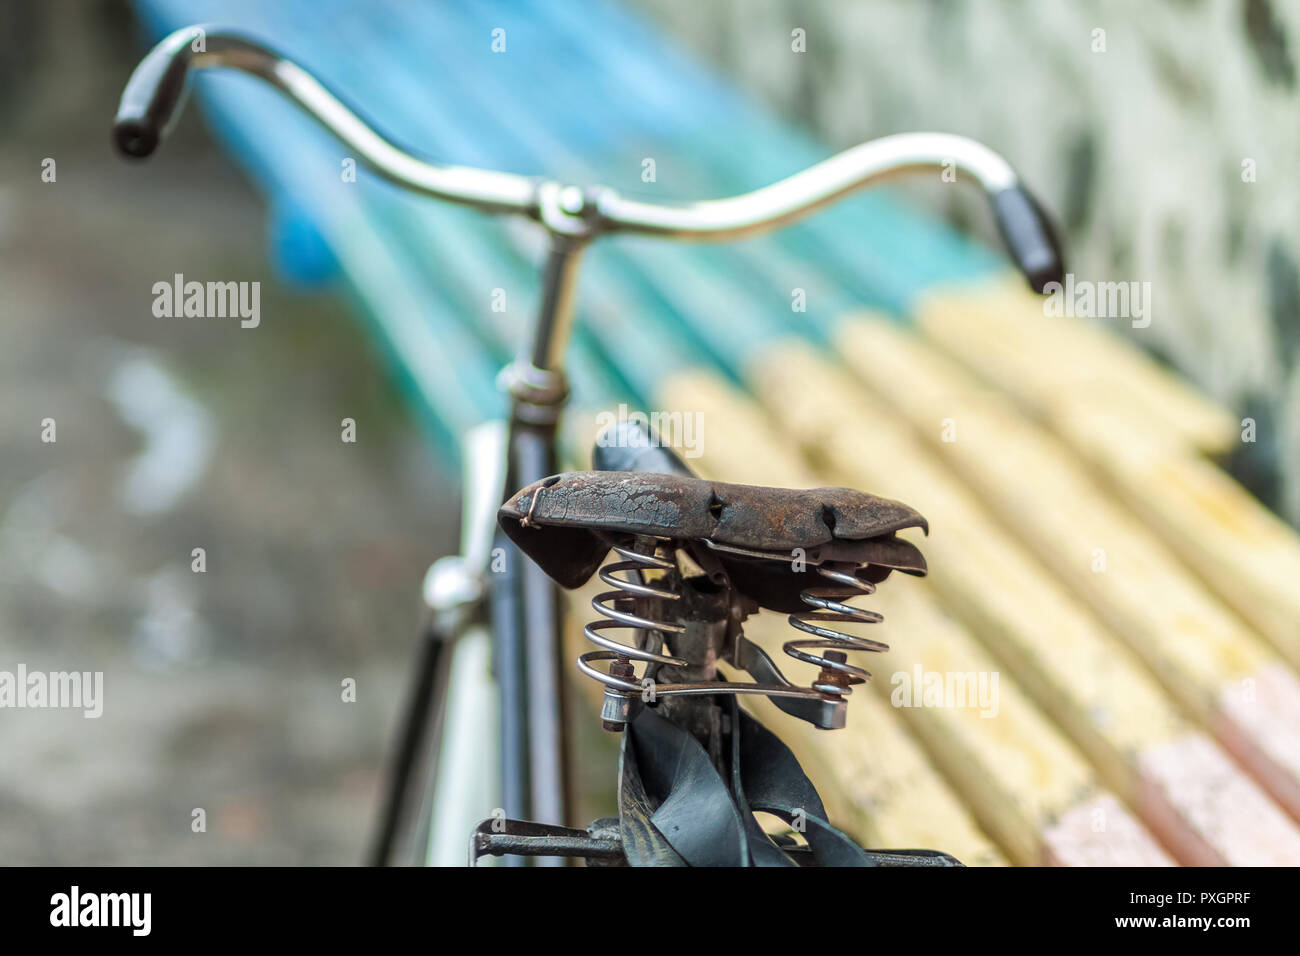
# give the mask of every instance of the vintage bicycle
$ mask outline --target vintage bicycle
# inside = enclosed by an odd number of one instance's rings
[[[549,238],[536,317],[522,350],[500,377],[510,399],[509,422],[482,426],[465,436],[462,552],[436,561],[424,581],[428,616],[372,857],[375,864],[464,862],[487,857],[555,864],[575,857],[593,865],[788,866],[955,865],[955,859],[936,850],[864,850],[830,822],[815,789],[788,748],[738,703],[744,695],[764,695],[786,713],[828,730],[843,727],[852,689],[870,676],[847,655],[886,647],[839,627],[880,621],[880,615],[848,601],[873,590],[893,572],[925,574],[922,552],[898,532],[926,527],[924,518],[905,504],[838,487],[792,491],[701,480],[654,435],[632,423],[596,445],[592,471],[557,474],[557,424],[568,394],[564,366],[583,251],[601,236],[631,234],[695,242],[732,242],[789,225],[859,190],[901,175],[953,170],[985,191],[1008,253],[1036,292],[1063,278],[1062,256],[1052,224],[1006,160],[979,142],[943,133],[904,133],[863,143],[766,187],[733,197],[682,204],[651,203],[613,190],[428,161],[394,144],[307,70],[258,41],[215,27],[193,25],[166,36],[136,67],[122,95],[112,137],[120,154],[138,160],[154,153],[180,113],[192,70],[222,66],[260,77],[306,111],[377,175],[418,195],[534,222]],[[567,745],[561,588],[579,588],[595,575],[609,588],[597,595],[585,634],[596,647],[576,660],[580,672],[602,685],[601,726],[621,735],[617,813],[581,828],[569,825],[570,756]],[[795,685],[744,631],[744,621],[761,609],[785,613],[795,633],[783,652],[818,669],[809,686]],[[758,812],[784,820],[792,830],[771,836],[759,823]],[[509,555],[501,573],[489,573],[494,549]],[[750,677],[726,680],[719,662]]]

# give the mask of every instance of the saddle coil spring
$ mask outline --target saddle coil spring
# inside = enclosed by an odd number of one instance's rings
[[[671,579],[677,568],[670,539],[644,536],[642,549],[614,544],[619,560],[606,563],[597,574],[610,589],[593,597],[591,606],[602,617],[585,625],[584,636],[600,648],[578,656],[579,670],[605,686],[601,717],[606,730],[621,730],[629,718],[632,703],[639,695],[652,702],[659,696],[687,693],[745,694],[756,693],[787,697],[810,696],[841,700],[872,676],[868,670],[847,662],[847,651],[884,652],[889,645],[828,627],[827,623],[880,623],[883,615],[845,602],[854,595],[875,593],[875,585],[856,576],[853,564],[817,566],[814,571],[831,583],[805,589],[799,595],[809,609],[789,614],[788,624],[811,637],[787,641],[781,649],[787,656],[819,667],[819,674],[810,687],[718,681],[704,684],[656,684],[646,676],[639,680],[632,662],[680,667],[691,664],[652,645],[652,633],[679,634],[686,630],[685,624],[650,617],[631,608],[638,597],[667,602],[679,602],[683,596],[671,586],[638,578],[643,572],[656,571]],[[623,630],[646,635],[640,642],[624,642],[605,635],[608,630]],[[594,665],[603,661],[611,662],[605,671]]]
[[[804,589],[799,597],[811,609],[790,614],[787,620],[791,626],[814,637],[788,641],[783,646],[783,652],[792,658],[819,666],[822,670],[812,686],[823,693],[838,696],[850,694],[853,685],[862,684],[871,677],[870,671],[847,662],[846,651],[886,652],[890,649],[888,644],[823,626],[822,622],[871,624],[883,622],[883,616],[877,612],[844,603],[844,599],[861,594],[874,594],[876,586],[858,578],[849,567],[817,566],[815,572],[831,581],[834,585]],[[808,653],[814,649],[824,650],[822,654]]]
[[[681,633],[686,627],[670,621],[651,620],[618,606],[631,604],[637,596],[677,602],[682,596],[674,590],[633,579],[632,575],[645,570],[673,571],[676,563],[670,558],[614,544],[613,549],[623,560],[607,563],[598,572],[599,579],[612,589],[594,596],[592,607],[605,617],[585,625],[584,633],[588,640],[605,649],[585,652],[578,659],[579,669],[606,686],[601,719],[608,729],[620,729],[626,721],[631,701],[630,696],[642,693],[642,685],[636,681],[632,661],[686,667],[689,662],[639,646],[614,640],[599,633],[609,629],[644,631],[648,636],[651,631]],[[654,552],[667,547],[668,539],[654,538]],[[592,665],[599,661],[612,661],[607,672]]]

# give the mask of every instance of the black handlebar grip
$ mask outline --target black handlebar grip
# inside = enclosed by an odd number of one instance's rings
[[[1035,292],[1043,293],[1050,283],[1063,283],[1065,269],[1060,243],[1052,223],[1035,198],[1022,186],[1012,186],[995,193],[992,198],[997,225],[1005,246]]]
[[[169,131],[185,95],[187,77],[194,40],[207,34],[202,28],[189,28],[173,34],[153,48],[134,70],[123,92],[113,128],[113,142],[119,153],[127,157],[141,159],[150,156]]]

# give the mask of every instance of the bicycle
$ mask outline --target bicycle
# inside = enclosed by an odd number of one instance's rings
[[[486,425],[466,435],[462,554],[437,560],[424,581],[428,616],[372,857],[374,863],[455,861],[468,839],[471,865],[485,855],[555,864],[575,856],[595,865],[959,865],[951,856],[932,850],[864,850],[830,823],[815,789],[787,748],[738,704],[741,695],[762,694],[787,713],[825,729],[843,728],[850,693],[870,675],[847,659],[848,651],[882,651],[886,645],[828,626],[879,622],[880,615],[847,602],[873,589],[893,572],[925,574],[924,557],[899,531],[927,525],[907,505],[844,489],[787,490],[706,482],[647,431],[629,424],[593,450],[593,471],[557,474],[556,426],[567,397],[564,364],[582,252],[600,236],[633,234],[688,241],[732,241],[780,228],[889,177],[924,171],[959,172],[983,188],[1011,257],[1037,293],[1063,278],[1062,254],[1051,223],[1005,159],[972,139],[937,133],[905,133],[863,143],[764,188],[727,198],[673,205],[638,200],[601,186],[589,188],[490,170],[435,164],[395,145],[305,69],[256,40],[214,27],[191,26],[163,38],[136,67],[123,93],[112,136],[120,154],[141,160],[155,151],[180,113],[191,70],[224,66],[259,77],[280,90],[384,179],[423,196],[534,221],[550,239],[532,338],[500,377],[511,403],[508,425]],[[562,672],[562,587],[581,587],[595,574],[608,588],[592,604],[599,616],[584,631],[597,648],[578,657],[579,670],[603,686],[601,725],[622,734],[618,814],[582,828],[567,826],[569,767]],[[819,668],[810,686],[791,684],[768,654],[744,636],[743,621],[762,607],[785,614],[800,636],[784,644],[786,655]],[[804,837],[767,835],[754,813],[774,813]],[[486,783],[478,755],[495,752],[498,781]],[[490,555],[499,547],[507,556],[503,573],[489,573]],[[724,680],[719,659],[753,680]],[[617,641],[605,632],[621,629],[631,637]]]

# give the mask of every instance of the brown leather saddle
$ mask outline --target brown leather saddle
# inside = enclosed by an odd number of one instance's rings
[[[804,607],[798,593],[817,582],[812,569],[827,563],[855,566],[858,579],[875,585],[894,570],[924,576],[925,560],[917,547],[896,533],[912,527],[929,533],[925,518],[903,503],[843,488],[785,489],[723,483],[670,474],[592,470],[555,475],[523,488],[502,506],[497,517],[510,539],[558,583],[567,588],[579,588],[598,569],[612,545],[639,535],[667,538],[687,550],[700,567],[770,610],[790,612]]]

